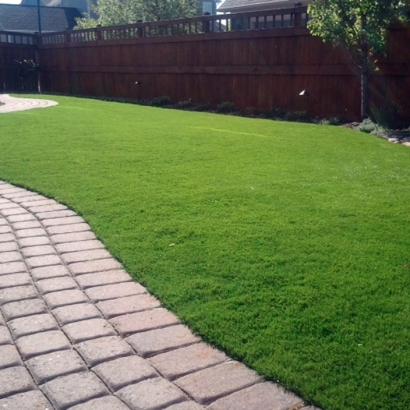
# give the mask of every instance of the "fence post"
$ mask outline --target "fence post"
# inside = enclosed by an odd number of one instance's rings
[[[96,27],[95,32],[96,30],[96,40],[98,41],[102,39],[101,30],[101,24],[98,24]]]
[[[67,43],[67,44],[71,42],[71,36],[70,32],[71,32],[70,30],[66,30],[65,33],[65,43]]]
[[[210,31],[210,21],[208,20],[202,20],[202,31],[205,33],[209,33]],[[205,17],[211,14],[208,12],[207,12],[203,14]]]
[[[138,39],[139,38],[143,38],[145,35],[145,31],[143,26],[138,25],[137,30]],[[142,20],[137,20],[137,23],[142,23]]]
[[[302,27],[302,12],[301,14],[300,10],[295,9],[294,14],[294,27]]]

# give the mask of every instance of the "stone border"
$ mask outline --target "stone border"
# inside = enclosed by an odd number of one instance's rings
[[[207,410],[314,410],[293,394],[274,383],[266,382],[253,371],[200,340],[140,284],[134,282],[118,261],[113,258],[93,233],[85,221],[65,206],[43,196],[0,181],[0,408],[21,409],[125,410],[130,409]]]

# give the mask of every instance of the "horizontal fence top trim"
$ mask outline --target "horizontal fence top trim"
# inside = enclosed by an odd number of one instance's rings
[[[277,29],[305,27],[308,19],[307,6],[284,9],[271,9],[258,11],[216,15],[207,15],[185,19],[169,20],[150,22],[138,22],[134,24],[111,26],[99,26],[95,28],[49,33],[38,35],[37,45],[48,45],[72,43],[79,43],[97,41],[122,40],[133,40],[139,38],[172,37],[188,35],[244,31],[273,30]]]

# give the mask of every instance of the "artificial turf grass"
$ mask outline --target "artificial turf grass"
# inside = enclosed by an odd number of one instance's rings
[[[273,380],[277,380],[327,409],[407,409],[410,403],[409,383],[410,379],[409,282],[408,186],[410,151],[378,139],[340,128],[239,118],[202,113],[191,113],[88,100],[52,97],[60,102],[60,106],[0,116],[0,177],[57,198],[82,214],[113,253],[137,279],[143,283],[197,332]]]

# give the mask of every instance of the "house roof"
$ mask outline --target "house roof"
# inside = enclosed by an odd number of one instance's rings
[[[0,30],[6,31],[25,32],[33,33],[38,31],[38,24],[37,7],[6,4],[0,4]],[[76,8],[48,7],[40,7],[42,32],[64,31],[68,28],[73,28],[76,24],[75,17],[81,17],[81,13]]]
[[[308,2],[305,0],[300,1],[296,0],[225,0],[223,4],[218,8],[218,11],[223,12],[235,12],[244,11],[269,9],[276,8],[294,7],[296,3],[306,4]]]

